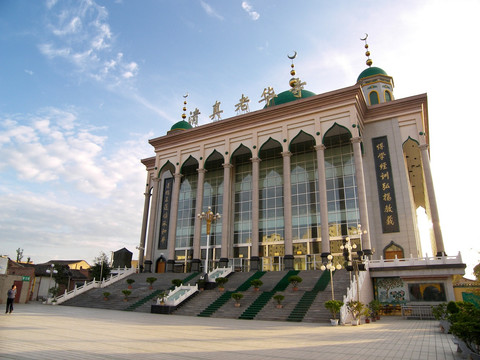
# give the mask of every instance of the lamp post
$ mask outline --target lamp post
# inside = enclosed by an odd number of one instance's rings
[[[352,266],[352,249],[356,249],[357,247],[357,245],[356,244],[352,244],[351,241],[350,237],[347,236],[345,239],[345,244],[340,246],[340,249],[343,250],[347,250],[347,259],[346,257],[347,263],[347,269],[350,269]],[[350,274],[350,282],[351,280],[351,271]]]
[[[333,273],[335,270],[339,270],[343,267],[340,264],[334,265],[332,261],[333,259],[333,257],[330,253],[327,257],[327,258],[328,261],[326,265],[321,265],[321,267],[320,267],[322,271],[329,270],[330,274],[331,288],[332,296],[332,300],[336,300],[334,298],[334,290],[333,277]]]
[[[213,213],[210,206],[209,206],[207,210],[207,212],[201,212],[203,213],[197,215],[197,217],[201,220],[205,219],[206,221],[206,230],[207,242],[206,253],[205,264],[204,271],[205,269],[205,274],[208,274],[209,249],[210,243],[210,231],[212,222],[216,221],[218,219],[222,216],[218,213]]]
[[[46,272],[48,274],[50,274],[49,284],[48,291],[49,292],[51,287],[52,277],[53,279],[53,274],[57,274],[59,272],[53,267],[56,265],[52,264],[50,265],[50,269],[47,269]]]

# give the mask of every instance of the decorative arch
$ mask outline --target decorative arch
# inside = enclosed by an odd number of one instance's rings
[[[259,153],[264,150],[266,150],[277,147],[277,146],[283,149],[282,144],[278,141],[270,137],[267,141],[263,143],[259,150]]]
[[[224,158],[222,154],[216,150],[213,150],[211,154],[205,159],[204,165],[204,167],[206,163],[210,161],[216,161],[220,159],[222,159],[223,161]]]
[[[377,91],[373,90],[369,93],[369,101],[370,105],[374,105],[379,104],[379,95]]]
[[[420,144],[418,140],[414,139],[413,138],[409,136],[410,137],[406,138],[408,139],[403,142],[402,147],[408,146],[407,144],[412,142],[412,141],[417,144],[418,147]]]
[[[175,172],[175,166],[169,161],[167,161],[160,169],[158,172],[158,178],[161,178],[164,172],[169,171],[172,173],[172,176]]]
[[[183,174],[186,167],[191,167],[189,166],[197,165],[197,169],[199,164],[199,163],[197,159],[195,159],[191,154],[184,162],[181,167],[180,172],[181,173]]]
[[[405,258],[404,250],[402,246],[399,245],[392,241],[384,248],[383,253],[384,259],[395,259],[395,257],[399,259],[401,259]]]
[[[298,142],[305,142],[309,140],[313,141],[314,145],[316,145],[316,143],[315,138],[311,135],[301,130],[291,141],[289,145],[289,150],[291,150],[292,143],[293,144],[294,144]]]
[[[166,260],[162,253],[158,259],[157,259],[155,267],[156,270],[154,271],[157,273],[164,273],[166,270]]]
[[[353,136],[349,129],[346,127],[335,122],[325,133],[322,139],[322,144],[324,144],[327,137],[338,135],[345,133],[348,133],[349,137],[350,138],[354,137]]]
[[[229,159],[228,158],[229,163],[232,163],[232,161],[235,156],[244,155],[248,153],[252,156],[252,151],[246,146],[241,143],[232,153]]]

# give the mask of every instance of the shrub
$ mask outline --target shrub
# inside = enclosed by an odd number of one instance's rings
[[[277,294],[273,296],[273,299],[276,300],[278,305],[281,305],[281,302],[284,300],[285,296],[280,294]]]
[[[351,300],[346,305],[348,310],[351,314],[355,321],[356,320],[357,320],[360,314],[362,314],[363,308],[364,308],[364,304],[359,301],[355,301]]]
[[[232,293],[231,295],[232,299],[234,299],[236,303],[240,303],[238,302],[245,296],[241,293]]]
[[[325,308],[329,310],[331,313],[333,317],[333,319],[336,319],[336,315],[340,310],[343,305],[343,302],[338,300],[330,300],[324,303]]]
[[[148,277],[147,279],[146,277],[146,281],[150,286],[154,285],[152,284],[158,279],[154,277]]]
[[[251,284],[254,288],[258,288],[263,285],[263,282],[259,279],[255,279],[250,281]]]
[[[131,291],[127,289],[123,290],[122,291],[123,295],[124,293],[124,298],[127,299],[128,299],[128,297],[131,293]]]
[[[224,285],[227,281],[228,283],[228,278],[223,277],[219,277],[215,279],[215,282],[218,284],[219,288],[224,288]]]
[[[450,332],[464,342],[469,349],[475,354],[480,355],[480,309],[476,309],[474,305],[470,303],[458,302],[456,308],[458,311],[449,315],[449,320],[451,323]],[[451,310],[455,310],[452,304]]]
[[[171,281],[174,286],[177,287],[181,286],[183,281],[180,279],[174,279]]]
[[[447,318],[448,313],[447,312],[447,305],[446,303],[442,303],[437,305],[432,306],[432,313],[435,319],[439,321],[444,320],[448,319]]]
[[[304,280],[299,276],[297,275],[293,275],[289,277],[288,280],[292,285],[293,287],[297,287],[299,283],[300,283]]]
[[[130,278],[129,277],[126,281],[128,285],[132,285],[135,281],[134,279]]]
[[[108,297],[112,294],[109,292],[103,292],[104,299],[105,298],[110,298]]]

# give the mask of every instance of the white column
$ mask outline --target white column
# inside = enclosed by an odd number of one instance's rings
[[[145,262],[145,272],[151,272],[151,266],[153,261],[152,256],[153,258],[153,250],[157,217],[157,208],[160,180],[159,178],[152,178],[153,191],[152,198],[153,196],[150,217],[150,222],[149,226],[147,243],[145,259],[144,264]]]
[[[315,146],[317,157],[318,182],[319,190],[320,214],[321,220],[321,224],[322,256],[326,257],[327,255],[331,253],[330,247],[329,226],[328,216],[327,193],[326,180],[325,167],[324,156],[325,146],[323,144]]]
[[[167,264],[173,264],[175,260],[176,233],[177,225],[178,211],[179,195],[180,191],[182,174],[178,173],[174,173],[174,181],[172,193],[172,201],[170,211],[169,225],[168,240],[168,257]],[[173,268],[168,270],[173,271]]]
[[[351,139],[353,146],[355,166],[355,171],[359,204],[360,218],[360,222],[362,226],[362,232],[364,232],[361,237],[362,239],[362,249],[365,255],[371,255],[371,247],[369,226],[368,215],[368,211],[366,195],[365,180],[364,175],[363,162],[360,144],[362,139],[360,137],[356,137]]]
[[[423,169],[424,176],[428,199],[429,203],[434,236],[436,249],[432,250],[436,251],[436,255],[440,256],[445,254],[443,239],[440,223],[433,182],[431,171],[430,162],[428,151],[428,144],[424,144],[419,146],[421,153]]]
[[[291,171],[290,161],[292,153],[288,151],[281,153],[283,158],[283,180],[284,184],[283,188],[284,196],[284,237],[285,255],[293,255],[292,232],[292,209],[291,176],[290,177]]]
[[[196,204],[195,215],[201,213],[203,207],[204,181],[206,170],[202,168],[197,169],[198,174],[197,183]],[[195,216],[194,230],[193,249],[193,259],[201,259],[201,245],[200,241],[201,237],[201,230],[202,220]]]
[[[232,187],[231,182],[231,174],[233,165],[229,163],[222,164],[224,169],[223,190],[223,198],[222,231],[221,254],[221,262],[228,262],[228,258],[231,254],[230,253],[230,249],[232,245],[228,241],[231,236],[231,217],[230,213],[231,209],[231,191]]]
[[[141,232],[139,248],[139,266],[143,267],[145,249],[146,235],[148,219],[149,212],[150,198],[150,186],[149,182],[150,180],[150,176],[147,177],[147,182],[144,195],[145,196],[144,203],[144,208],[143,215]]]
[[[259,253],[258,249],[259,243],[259,165],[261,160],[257,157],[251,159],[252,163],[252,244],[251,257],[255,257],[258,258]]]

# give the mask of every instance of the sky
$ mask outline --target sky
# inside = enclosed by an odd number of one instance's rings
[[[474,190],[478,147],[475,142],[480,130],[476,89],[480,82],[478,62],[480,26],[477,17],[480,12],[480,1],[368,0],[364,1],[210,0],[44,0],[0,0],[0,254],[16,259],[16,249],[23,249],[23,259],[41,263],[53,259],[82,259],[91,263],[102,252],[109,253],[125,247],[136,254],[140,238],[146,171],[139,159],[155,155],[147,140],[164,135],[181,118],[184,96],[188,93],[187,115],[196,108],[200,109],[199,125],[209,123],[215,101],[219,101],[223,119],[235,116],[235,107],[243,93],[250,98],[250,111],[260,110],[264,104],[258,102],[265,87],[272,86],[277,93],[288,89],[290,62],[286,55],[298,52],[295,62],[296,75],[308,84],[304,87],[318,94],[354,85],[359,74],[366,68],[363,38],[367,32],[373,65],[385,70],[395,81],[394,95],[397,99],[424,93],[428,94],[431,164],[446,252],[455,256],[460,250],[470,276],[474,265],[480,261],[480,232],[476,231],[476,204],[480,203],[480,193]],[[431,256],[431,249],[422,250]]]

